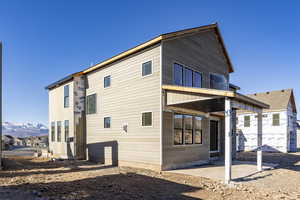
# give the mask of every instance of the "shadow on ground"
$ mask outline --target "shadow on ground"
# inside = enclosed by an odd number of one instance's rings
[[[38,191],[42,197],[48,197],[51,199],[107,199],[111,200],[116,199],[124,200],[129,199],[168,199],[172,200],[179,199],[187,200],[198,199],[202,199],[204,189],[200,187],[196,187],[155,177],[151,173],[146,175],[130,171],[123,171],[111,165],[99,165],[86,161],[63,161],[53,162],[49,161],[39,162],[31,158],[23,159],[5,159],[6,166],[8,169],[0,172],[0,177],[7,180],[18,179],[22,179],[0,185],[0,191],[18,190],[23,191]],[[85,172],[92,171],[92,177],[83,177],[71,172]],[[62,178],[57,179],[52,175],[68,177],[65,173],[70,173],[72,179],[66,180]],[[197,195],[192,197],[187,194],[196,191]],[[108,168],[115,168],[107,172],[103,172]],[[63,166],[66,169],[58,169]],[[44,177],[40,180],[35,178]],[[32,178],[37,180],[31,182]],[[45,180],[51,177],[51,180]]]
[[[21,163],[19,158],[5,158],[3,164],[4,162],[4,171],[0,173],[1,177],[11,177],[12,175],[11,170],[15,170],[12,176],[26,176],[42,174],[56,174],[65,173],[90,171],[116,167],[111,165],[99,165],[99,164],[87,161],[73,161],[69,160],[57,161],[33,162],[34,158],[22,159]]]
[[[263,162],[268,163],[272,163],[277,164],[279,165],[275,168],[280,168],[287,169],[295,171],[300,171],[300,154],[299,152],[295,153],[279,153],[263,152]],[[251,161],[256,162],[257,156],[256,152],[241,152],[237,153],[237,160],[244,161]]]
[[[63,197],[67,199],[118,199],[122,200],[131,199],[168,199],[172,200],[177,199],[189,200],[196,199],[201,199],[187,196],[183,194],[202,189],[194,187],[151,177],[132,173],[122,174],[107,175],[67,182],[56,182],[32,184],[23,184],[16,186],[1,187],[4,189],[8,188],[13,189],[35,190],[38,188],[43,196],[59,198]]]

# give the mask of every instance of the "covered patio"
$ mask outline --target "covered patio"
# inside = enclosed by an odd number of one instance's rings
[[[224,172],[225,168],[224,163],[223,161],[213,161],[212,163],[205,165],[189,167],[190,168],[178,169],[169,171],[169,172],[182,174],[202,177],[207,178],[218,181],[223,181],[224,179]],[[252,162],[244,161],[234,161],[233,160],[231,170],[232,168],[232,175],[231,177],[233,182],[240,182],[244,181],[251,180],[253,175],[255,175],[259,172],[257,169],[256,163]],[[268,163],[263,163],[262,168],[262,170],[270,170],[277,166],[276,164]]]
[[[263,171],[262,160],[262,152],[261,148],[262,144],[262,109],[269,108],[268,105],[233,91],[199,88],[195,88],[170,85],[163,85],[162,88],[164,91],[163,102],[164,100],[164,110],[169,110],[177,112],[199,112],[204,116],[208,117],[213,116],[220,116],[224,117],[224,132],[225,130],[224,141],[225,145],[224,150],[224,180],[226,184],[229,184],[232,179],[232,158],[233,148],[235,151],[232,140],[235,135],[236,125],[236,110],[248,110],[246,111],[257,113],[257,154],[256,171]]]

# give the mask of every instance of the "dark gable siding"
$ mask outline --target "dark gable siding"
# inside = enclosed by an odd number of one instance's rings
[[[216,35],[212,29],[207,31],[203,31],[192,35],[187,35],[174,39],[167,40],[163,42],[163,49],[162,53],[163,57],[162,63],[163,73],[163,84],[172,84],[173,72],[173,63],[176,62],[186,65],[192,69],[203,73],[203,87],[209,88],[209,73],[217,73],[221,74],[228,75],[228,65],[226,59]]]
[[[162,79],[163,84],[173,84],[173,63],[177,62],[186,66],[194,70],[202,73],[203,87],[209,88],[209,73],[215,73],[222,74],[228,77],[228,66],[220,44],[213,30],[208,31],[203,31],[196,34],[188,35],[178,38],[164,41],[162,44]],[[172,113],[168,112],[163,112],[162,143],[163,147],[162,158],[162,169],[167,169],[187,163],[201,160],[206,162],[209,158],[209,141],[210,137],[209,132],[209,119],[205,117],[202,125],[203,129],[202,135],[203,143],[202,145],[197,145],[173,146],[173,120]],[[223,132],[224,128],[223,119],[221,125]],[[224,148],[224,144],[221,144],[221,153]]]

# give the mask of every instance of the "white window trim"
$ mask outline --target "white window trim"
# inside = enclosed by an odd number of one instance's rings
[[[63,87],[63,108],[65,109],[69,109],[71,107],[70,104],[70,92],[71,94],[70,89],[70,84],[68,83],[69,84],[65,84]],[[68,96],[69,100],[67,108],[65,105],[65,93],[64,95],[65,91],[65,87],[68,86],[68,91],[69,89],[68,93],[69,92]]]
[[[103,128],[105,129],[109,129],[113,126],[111,126],[112,122],[111,124],[111,118],[112,120],[111,116],[104,116],[103,119]],[[105,118],[110,118],[110,127],[109,128],[105,127]]]
[[[103,76],[103,89],[107,89],[111,88],[112,82],[112,76],[110,74],[108,75]],[[107,87],[105,87],[105,78],[109,76],[110,78],[110,85]]]
[[[141,113],[140,124],[142,128],[152,128],[153,126],[153,120],[154,116],[153,118],[153,112],[152,111],[142,111]],[[143,123],[142,119],[143,121],[143,113],[149,113],[150,112],[151,114],[151,126],[143,126],[142,121]]]
[[[51,131],[50,135],[51,133],[51,138],[50,138],[52,143],[56,142],[56,136],[57,138],[56,133],[56,121],[51,121]],[[52,123],[54,123],[54,137],[52,135],[52,126],[53,128]],[[54,139],[52,142],[52,138],[54,138]]]
[[[68,140],[70,137],[70,120],[65,120],[63,121],[64,131],[64,138],[63,136],[64,140],[63,142],[67,143],[68,141]],[[66,123],[64,122],[68,121],[68,126],[69,130],[68,131],[69,137],[68,136],[67,141],[65,141],[66,137]]]
[[[85,101],[85,115],[88,116],[97,114],[98,110],[98,104],[97,106],[98,101],[98,97],[97,93],[92,93],[90,94],[86,94],[86,95],[85,99],[86,97]],[[87,110],[87,97],[95,94],[96,96],[96,105],[95,103],[96,107],[96,112],[94,113],[89,113],[88,115]]]
[[[144,78],[151,76],[152,76],[154,71],[153,72],[154,68],[154,64],[153,59],[150,59],[145,61],[144,60],[141,64],[141,68],[140,66],[141,72],[141,77]],[[148,62],[151,62],[151,73],[147,75],[144,75],[143,77],[143,64]]]

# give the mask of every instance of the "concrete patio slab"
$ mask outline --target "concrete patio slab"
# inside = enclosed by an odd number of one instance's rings
[[[225,172],[224,161],[213,161],[212,163],[199,166],[195,166],[187,168],[177,169],[168,171],[168,172],[196,176],[208,178],[214,180],[220,181],[224,181],[224,176]],[[237,181],[239,180],[253,175],[259,173],[257,170],[257,166],[255,162],[241,161],[233,161],[232,166],[232,181]],[[267,163],[263,163],[263,170],[267,170],[274,169],[277,165],[278,164]]]

